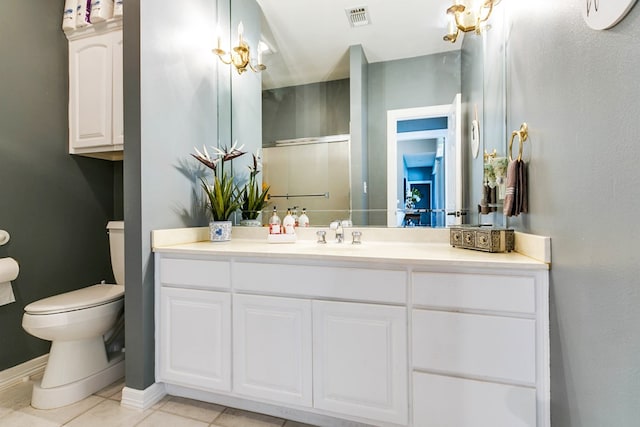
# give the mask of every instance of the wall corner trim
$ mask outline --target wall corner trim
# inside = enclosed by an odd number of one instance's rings
[[[155,383],[143,390],[139,390],[127,387],[123,388],[122,393],[121,406],[136,409],[144,410],[149,408],[162,399],[167,394],[164,383]]]

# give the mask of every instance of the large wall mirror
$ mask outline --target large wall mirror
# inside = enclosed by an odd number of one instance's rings
[[[275,205],[281,212],[290,207],[307,208],[312,225],[325,226],[334,219],[351,219],[355,225],[384,226],[442,226],[456,222],[474,223],[487,221],[478,213],[483,181],[483,151],[504,153],[505,139],[504,49],[502,16],[497,6],[487,32],[481,36],[469,34],[454,44],[441,40],[446,28],[445,10],[452,4],[446,0],[427,2],[416,0],[403,2],[402,7],[385,0],[370,0],[363,9],[353,2],[339,1],[316,2],[309,0],[219,0],[230,10],[227,43],[235,43],[237,27],[242,21],[244,34],[254,52],[262,45],[261,60],[268,68],[260,74],[248,71],[240,75],[231,66],[230,81],[231,137],[252,147],[261,146],[263,150],[263,181],[271,187],[270,209]],[[413,117],[395,122],[397,166],[395,183],[389,183],[389,115],[399,111],[441,108],[457,98],[460,105],[457,147],[459,162],[446,163],[449,117]],[[481,133],[479,155],[474,158],[470,146],[472,121],[477,115]],[[451,185],[443,185],[445,173],[458,178],[459,203],[451,206],[443,200],[453,199]]]

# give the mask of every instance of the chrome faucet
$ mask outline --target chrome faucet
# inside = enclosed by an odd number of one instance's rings
[[[349,220],[336,220],[330,223],[330,229],[335,230],[335,235],[336,243],[344,243],[344,228],[352,225],[352,222]]]
[[[334,230],[335,232],[335,237],[336,243],[342,243],[344,240],[344,231],[341,220],[336,220],[330,223],[330,229]]]

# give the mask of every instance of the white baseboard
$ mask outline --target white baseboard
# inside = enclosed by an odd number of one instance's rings
[[[28,380],[32,376],[43,373],[47,363],[49,355],[45,354],[0,372],[0,391],[4,390],[12,386]]]
[[[123,388],[122,393],[121,406],[123,406],[131,408],[144,410],[149,408],[162,399],[166,394],[164,383],[155,383],[143,390],[139,390],[127,387]]]

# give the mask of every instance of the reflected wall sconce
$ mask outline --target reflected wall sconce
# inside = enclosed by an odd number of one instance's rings
[[[478,34],[480,34],[484,26],[483,24],[488,20],[493,10],[493,7],[498,4],[501,0],[454,0],[454,4],[448,8],[446,12],[449,18],[449,25],[448,32],[443,38],[444,41],[455,43],[460,32],[467,32],[474,31]]]
[[[218,30],[217,43],[217,48],[212,50],[224,64],[233,64],[240,75],[248,69],[250,69],[255,72],[260,72],[266,69],[266,67],[262,62],[262,53],[263,51],[262,42],[259,42],[257,47],[258,53],[256,62],[252,60],[250,47],[244,40],[243,36],[244,28],[241,21],[238,26],[238,44],[228,52],[221,48],[221,40],[220,33]]]

